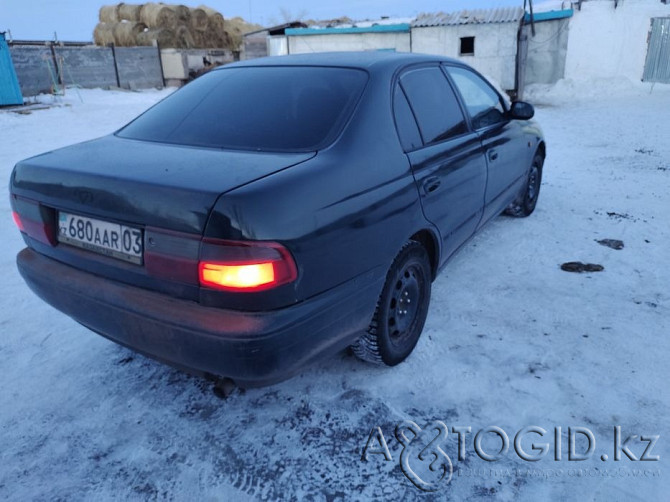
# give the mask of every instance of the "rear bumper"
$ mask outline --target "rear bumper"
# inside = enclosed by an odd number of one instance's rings
[[[315,360],[345,348],[369,325],[385,275],[378,271],[361,276],[310,300],[279,310],[261,313],[238,312],[201,306],[194,302],[177,299],[158,293],[123,284],[76,269],[26,248],[17,255],[18,269],[31,289],[46,302],[92,330],[118,343],[170,364],[205,374],[230,378],[242,386],[267,385],[290,377]]]

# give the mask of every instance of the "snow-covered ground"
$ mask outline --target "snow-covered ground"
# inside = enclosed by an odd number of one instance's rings
[[[670,210],[670,92],[667,87],[601,84],[578,100],[572,93],[585,91],[582,83],[564,82],[553,89],[532,89],[529,95],[538,103],[537,116],[545,131],[549,150],[537,212],[527,219],[497,218],[454,259],[436,281],[428,323],[410,360],[392,369],[372,367],[344,353],[276,386],[236,393],[223,402],[212,393],[211,385],[134,354],[94,334],[41,302],[21,281],[13,258],[24,245],[12,222],[7,196],[0,197],[0,269],[4,291],[0,304],[0,499],[31,500],[175,499],[180,500],[351,500],[355,499],[500,500],[667,500],[670,424],[669,356],[670,352],[670,229],[667,221]],[[133,93],[93,90],[68,93],[58,106],[24,115],[0,111],[0,174],[5,188],[12,166],[23,157],[112,132],[169,91]],[[394,436],[395,425],[406,419],[423,426],[441,419],[451,432],[442,446],[453,462],[453,478],[433,494],[420,492],[400,471],[401,446]],[[614,426],[621,426],[623,437],[661,435],[649,456],[660,455],[659,461],[614,460]],[[484,461],[475,454],[473,435],[488,426],[500,426],[510,438],[510,450],[497,462]],[[522,446],[530,453],[530,442],[551,444],[550,452],[538,462],[524,462],[514,452],[514,434],[528,425],[547,429],[547,437],[527,434]],[[591,460],[569,461],[568,427],[588,427],[597,441]],[[361,460],[370,432],[379,425],[393,460],[374,453]],[[604,265],[603,272],[582,274],[563,272],[558,265],[575,260]],[[457,436],[451,427],[472,427],[465,441],[465,460],[458,460]],[[562,460],[554,461],[553,430],[562,426]],[[498,451],[500,442],[489,432],[482,446],[488,453]],[[638,459],[647,445],[635,437],[626,444]],[[623,250],[610,249],[595,242],[607,238],[624,240]],[[582,436],[576,443],[579,453],[587,449]],[[409,465],[419,465],[416,448]]]

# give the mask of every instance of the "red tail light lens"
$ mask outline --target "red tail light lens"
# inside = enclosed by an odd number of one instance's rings
[[[243,292],[250,292],[271,289],[294,281],[297,277],[297,271],[294,260],[286,248],[277,243],[271,242],[246,242],[205,239],[203,243],[199,265],[199,281],[202,286],[223,290]]]
[[[266,263],[242,265],[223,265],[211,263],[201,263],[200,271],[201,277],[201,283],[217,286],[224,286],[237,289],[254,288],[275,283],[274,263]]]
[[[21,232],[25,232],[24,226],[17,212],[13,211],[12,210],[12,215],[14,222],[18,228]]]

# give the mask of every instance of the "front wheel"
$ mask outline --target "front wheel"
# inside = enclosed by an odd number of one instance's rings
[[[397,365],[408,357],[417,343],[424,326],[429,306],[431,290],[431,269],[428,255],[424,247],[419,242],[409,241],[401,250],[395,259],[389,271],[371,323],[367,331],[352,347],[356,356],[366,361],[391,366]]]
[[[539,152],[534,158],[528,174],[526,185],[515,201],[512,202],[505,211],[506,214],[517,217],[526,217],[533,213],[536,206],[541,184],[544,158]]]

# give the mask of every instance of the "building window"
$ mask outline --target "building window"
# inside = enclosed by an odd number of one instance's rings
[[[460,40],[460,56],[466,55],[470,55],[475,56],[475,37],[461,37]]]

